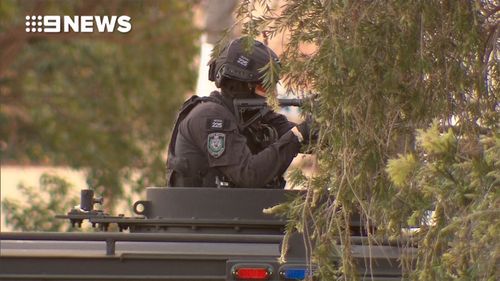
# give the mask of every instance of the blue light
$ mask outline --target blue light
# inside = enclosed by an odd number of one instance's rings
[[[288,280],[302,280],[306,278],[308,272],[307,269],[303,268],[287,268],[283,270],[283,277]]]

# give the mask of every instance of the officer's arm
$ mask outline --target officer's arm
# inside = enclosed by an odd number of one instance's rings
[[[296,136],[290,131],[285,134],[276,142],[257,154],[252,155],[248,147],[236,145],[230,152],[234,157],[239,158],[238,163],[222,166],[218,166],[218,169],[239,187],[254,188],[262,187],[272,180],[276,176],[280,175],[283,171],[283,167],[288,167],[293,159],[297,154],[300,148],[300,144]],[[238,139],[244,136],[236,136]],[[215,161],[211,163],[217,164]]]
[[[239,187],[255,188],[262,187],[282,172],[282,167],[288,166],[299,151],[300,145],[297,137],[290,131],[282,135],[276,142],[257,154],[253,155],[247,145],[245,137],[239,133],[234,119],[229,119],[228,116],[218,117],[213,117],[206,115],[200,118],[186,120],[186,128],[189,133],[189,138],[193,140],[195,144],[206,156],[210,167],[217,168],[235,184]]]

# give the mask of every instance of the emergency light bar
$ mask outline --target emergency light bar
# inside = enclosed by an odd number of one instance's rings
[[[272,274],[272,268],[269,266],[254,266],[250,265],[248,266],[240,265],[242,266],[237,266],[233,269],[232,273],[234,278],[237,280],[268,280],[269,278]]]
[[[299,268],[293,267],[295,268],[286,268],[282,270],[281,269],[280,276],[286,280],[303,280],[307,277],[309,272],[308,271],[306,268]]]

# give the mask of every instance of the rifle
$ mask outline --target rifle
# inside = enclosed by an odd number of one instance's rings
[[[234,99],[233,103],[234,107],[237,117],[240,129],[243,130],[257,120],[261,118],[271,111],[271,110],[266,101],[266,99]],[[280,107],[294,106],[299,107],[303,105],[307,99],[277,99]],[[250,110],[257,111],[254,115],[246,121],[243,120],[243,113]]]

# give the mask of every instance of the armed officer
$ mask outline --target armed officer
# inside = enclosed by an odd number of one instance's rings
[[[269,110],[267,114],[249,122],[255,115],[256,111],[238,112],[233,103],[235,99],[266,99],[266,92],[262,85],[263,68],[272,60],[279,65],[278,56],[269,48],[261,42],[252,39],[253,45],[249,49],[244,42],[245,38],[240,38],[233,41],[223,48],[219,56],[210,62],[209,80],[214,81],[221,92],[213,91],[209,97],[200,97],[194,96],[185,102],[178,115],[171,137],[167,163],[167,185],[174,187],[210,187],[283,188],[285,184],[282,175],[298,153],[302,144],[308,140],[310,124],[306,122],[296,126],[281,115]]]

